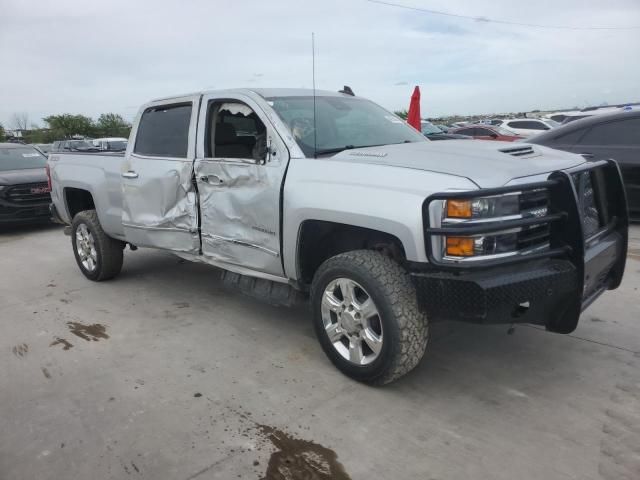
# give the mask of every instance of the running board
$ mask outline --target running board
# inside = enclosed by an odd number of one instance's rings
[[[239,291],[248,296],[270,304],[274,306],[285,306],[290,307],[302,303],[306,300],[305,295],[288,284],[240,274],[224,270],[221,272],[221,278],[224,286],[231,289]]]

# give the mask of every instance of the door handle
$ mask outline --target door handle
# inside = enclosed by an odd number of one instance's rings
[[[122,175],[123,178],[133,179],[138,178],[138,173],[137,173],[133,171],[126,171],[128,172],[123,172]]]
[[[204,183],[207,183],[213,185],[220,185],[224,183],[223,179],[216,175],[201,175],[200,177],[200,181]]]

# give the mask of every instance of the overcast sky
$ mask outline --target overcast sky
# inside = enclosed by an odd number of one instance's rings
[[[422,116],[547,109],[580,105],[640,101],[640,30],[561,30],[521,27],[429,14],[357,0],[128,0],[92,1],[70,0],[0,0],[0,122],[10,128],[13,112],[27,112],[32,123],[41,124],[42,116],[68,112],[96,116],[102,112],[116,112],[131,120],[140,104],[153,98],[206,89],[241,87],[312,87],[310,32],[316,35],[316,87],[335,91],[347,83],[357,92],[391,109],[407,108],[413,85],[422,87]],[[640,0],[540,0],[528,2],[509,0],[389,0],[395,3],[465,15],[548,25],[587,26],[640,26]]]

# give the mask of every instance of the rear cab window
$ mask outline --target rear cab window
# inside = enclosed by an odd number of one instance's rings
[[[146,109],[142,115],[139,123],[133,152],[138,155],[159,157],[180,158],[186,158],[188,154],[189,138],[189,131],[193,106],[191,102],[150,107]]]

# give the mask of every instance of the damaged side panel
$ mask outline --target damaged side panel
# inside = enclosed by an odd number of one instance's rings
[[[123,225],[127,240],[136,245],[193,253],[199,251],[199,241],[197,227],[196,193],[192,183],[192,162],[187,160],[147,158],[132,156],[128,169],[139,175],[133,179],[123,178],[124,201],[123,216]]]
[[[202,240],[203,255],[213,261],[245,266],[254,270],[274,275],[282,275],[279,238],[279,197],[282,174],[278,165],[262,165],[251,162],[215,160],[196,161],[196,175],[200,197]]]

